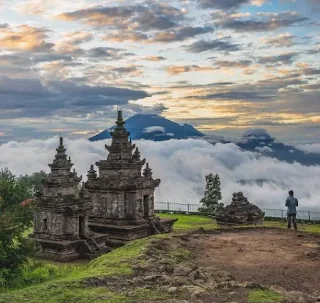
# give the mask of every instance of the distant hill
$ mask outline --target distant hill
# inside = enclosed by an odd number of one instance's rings
[[[264,156],[278,159],[278,160],[287,162],[291,163],[296,162],[300,163],[304,165],[320,165],[320,154],[312,153],[306,153],[292,146],[279,142],[277,142],[275,138],[271,137],[264,129],[253,129],[245,132],[243,136],[241,141],[235,143],[240,147],[245,150],[259,153]]]
[[[130,139],[135,140],[142,139],[156,141],[164,141],[172,139],[183,139],[199,137],[204,137],[204,134],[195,129],[192,125],[188,124],[179,124],[157,115],[138,114],[127,119],[125,125],[127,129],[130,133]],[[113,126],[88,139],[91,141],[97,141],[106,139],[111,138],[110,131],[112,131],[115,126]]]

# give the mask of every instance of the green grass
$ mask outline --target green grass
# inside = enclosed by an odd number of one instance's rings
[[[53,303],[70,303],[75,302],[79,303],[94,302],[92,303],[113,302],[115,303],[122,302],[126,303],[131,301],[122,295],[113,293],[106,288],[92,288],[84,287],[83,281],[89,278],[111,276],[126,276],[132,273],[131,265],[135,263],[136,259],[146,248],[151,239],[145,238],[130,243],[98,258],[89,263],[79,264],[79,263],[67,265],[56,265],[50,262],[45,263],[34,271],[30,271],[29,275],[33,276],[35,283],[39,282],[40,284],[23,288],[19,290],[13,290],[9,292],[0,294],[0,303],[36,303],[40,302]],[[50,280],[42,283],[46,278]],[[48,274],[50,268],[52,275]],[[50,279],[55,275],[56,279]]]
[[[249,302],[252,303],[280,303],[284,300],[283,296],[271,290],[251,290],[249,294]]]
[[[201,228],[208,229],[212,229],[217,228],[217,225],[215,221],[211,218],[203,216],[197,215],[175,214],[170,214],[162,213],[164,214],[159,214],[160,217],[167,218],[177,218],[178,220],[174,225],[174,230],[181,230],[196,229]]]
[[[320,224],[312,224],[302,223],[298,223],[297,226],[299,231],[305,231],[313,233],[320,233]],[[265,221],[264,224],[264,226],[268,227],[272,227],[287,228],[287,223],[282,221]],[[293,229],[293,225],[291,228]]]
[[[89,302],[98,303],[126,303],[137,302],[145,300],[160,300],[166,298],[166,295],[153,289],[136,289],[130,295],[126,294],[116,293],[105,287],[91,287],[84,285],[84,281],[90,278],[101,278],[110,276],[115,277],[125,277],[132,274],[132,265],[138,262],[144,262],[141,260],[137,261],[137,257],[145,251],[150,242],[157,238],[168,238],[172,236],[168,234],[163,234],[138,240],[137,240],[100,257],[90,262],[80,262],[65,264],[54,262],[35,260],[31,260],[29,264],[24,269],[22,280],[18,281],[15,288],[5,293],[0,293],[0,303],[36,303],[40,302],[51,303],[85,303]],[[166,214],[161,214],[160,217],[171,218],[179,218],[174,226],[174,230],[178,233],[203,228],[208,230],[217,228],[217,225],[213,219],[198,215]],[[270,303],[281,302],[281,296],[273,292],[269,291],[254,290],[249,293],[250,303]],[[178,249],[170,252],[167,256],[178,262],[190,259],[190,252],[182,249]],[[265,221],[264,226],[286,228],[285,222],[273,221]],[[310,232],[320,232],[320,225],[312,225],[304,224],[305,229]]]
[[[208,217],[197,215],[175,214],[169,214],[163,213],[158,216],[165,218],[178,218],[178,221],[174,225],[174,230],[179,231],[196,229],[200,228],[209,229],[214,229],[218,228],[218,227],[214,219]],[[315,233],[320,233],[320,224],[316,224],[298,223],[298,230],[310,232]],[[270,227],[287,228],[287,223],[282,221],[265,220],[263,226],[266,227]],[[241,227],[255,227],[252,225],[247,225]],[[237,227],[236,225],[232,227]]]

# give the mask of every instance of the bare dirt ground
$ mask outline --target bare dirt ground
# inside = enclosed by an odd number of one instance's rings
[[[154,303],[158,302],[169,303],[246,303],[250,302],[313,303],[320,302],[320,235],[315,235],[281,229],[254,228],[240,229],[217,230],[208,232],[202,230],[186,234],[179,234],[166,238],[153,239],[150,244],[132,265],[132,274],[127,280],[120,277],[94,277],[86,280],[84,286],[97,287],[105,287],[114,292],[124,294],[130,298],[135,298],[138,289],[149,292],[149,300],[134,299],[138,303]],[[251,295],[257,291],[275,294],[281,298],[263,300],[249,299]]]
[[[288,230],[253,229],[251,230],[242,230],[221,232],[208,235],[190,235],[185,242],[185,247],[190,250],[194,257],[193,262],[201,267],[213,267],[231,273],[235,281],[240,282],[252,282],[267,286],[279,286],[288,291],[298,291],[315,296],[320,296],[320,237],[315,235],[300,233]]]

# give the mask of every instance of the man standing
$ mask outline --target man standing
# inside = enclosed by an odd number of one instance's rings
[[[298,201],[294,196],[294,194],[292,190],[289,191],[289,196],[286,200],[286,202],[285,204],[287,208],[287,212],[288,226],[289,230],[291,227],[291,220],[293,221],[294,229],[297,230],[296,214],[297,214],[296,208],[298,205]]]

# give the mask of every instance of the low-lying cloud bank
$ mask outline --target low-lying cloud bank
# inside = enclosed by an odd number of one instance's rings
[[[301,150],[305,152],[306,154],[311,153],[315,153],[320,154],[320,143],[312,143],[314,144],[309,144],[297,145],[296,148]]]
[[[250,201],[264,208],[285,209],[284,204],[289,189],[293,189],[300,202],[300,209],[307,210],[320,211],[319,199],[320,195],[320,166],[307,167],[296,163],[290,164],[278,161],[274,159],[258,156],[254,153],[241,151],[234,143],[224,144],[219,143],[214,146],[203,140],[187,139],[189,140],[172,140],[164,142],[140,141],[135,142],[153,170],[155,177],[161,178],[162,182],[156,193],[156,201],[197,204],[203,195],[205,184],[205,176],[211,172],[221,175],[223,203],[227,204],[231,203],[232,193],[236,191],[243,191]],[[0,167],[7,167],[15,174],[28,174],[42,170],[49,171],[48,164],[52,162],[58,142],[58,137],[45,140],[34,140],[27,142],[10,142],[0,146]],[[65,145],[78,173],[83,175],[85,181],[87,171],[90,165],[101,159],[106,159],[107,153],[103,145],[111,141],[90,142],[84,138],[76,140],[65,140]],[[260,185],[254,182],[238,182],[242,180],[250,181],[256,179],[263,180]]]

